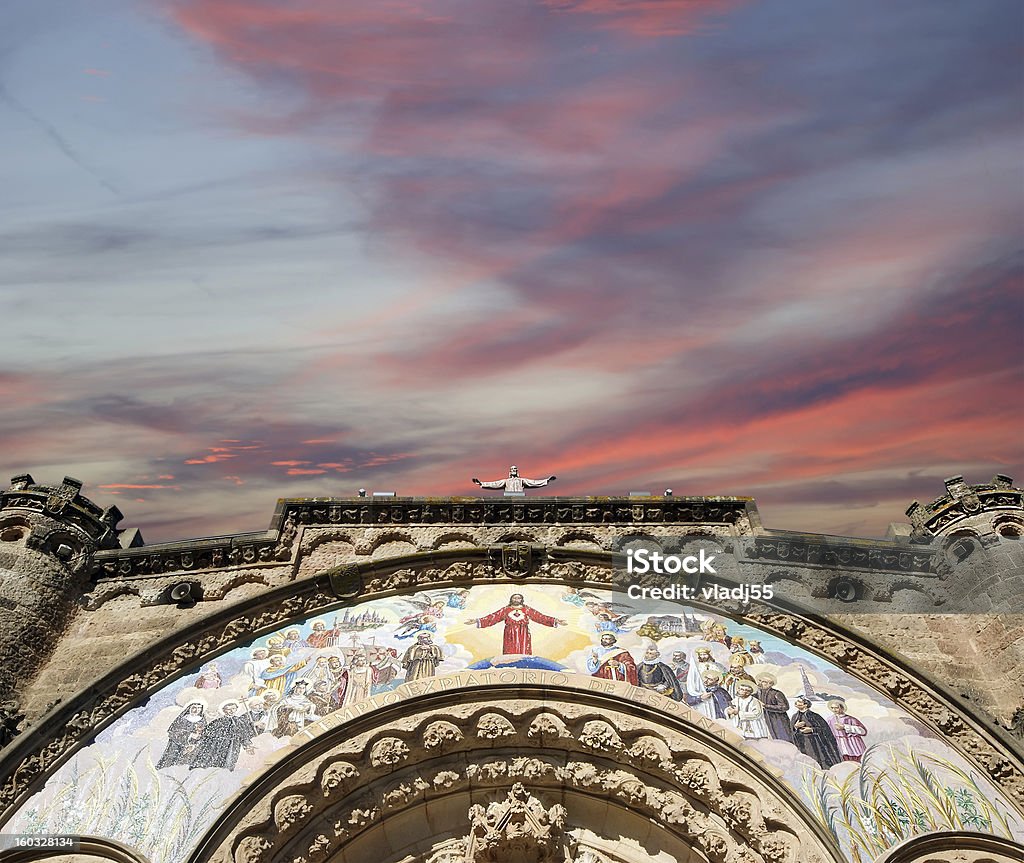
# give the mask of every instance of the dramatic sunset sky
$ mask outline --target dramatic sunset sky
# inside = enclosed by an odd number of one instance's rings
[[[1024,240],[1024,3],[1011,0],[38,0],[0,9],[0,467],[50,482],[75,475],[98,504],[116,503],[149,541],[266,528],[277,497],[351,495],[361,486],[407,494],[476,494],[469,477],[500,478],[514,461],[526,476],[560,475],[552,494],[615,494],[636,490],[755,495],[766,526],[876,537],[915,499],[932,500],[952,473],[980,483],[999,471],[1024,481],[1021,397]]]

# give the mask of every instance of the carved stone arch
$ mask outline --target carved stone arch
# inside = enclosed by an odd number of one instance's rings
[[[241,643],[313,615],[359,602],[424,589],[507,583],[522,586],[533,584],[570,584],[575,587],[607,588],[613,579],[610,554],[564,548],[547,548],[545,561],[529,577],[513,582],[490,561],[491,549],[479,548],[426,552],[373,561],[350,563],[283,585],[202,618],[121,665],[72,698],[54,708],[3,750],[0,766],[0,804],[6,818],[61,765],[111,723],[164,686]],[[1024,769],[1019,755],[1004,731],[981,719],[940,685],[926,682],[899,661],[836,622],[818,620],[793,609],[757,604],[747,608],[715,606],[714,612],[765,630],[823,657],[886,696],[940,736],[1004,790],[1024,811]]]
[[[451,531],[445,531],[435,538],[431,546],[435,550],[439,550],[448,545],[456,543],[466,543],[470,547],[475,546],[477,541],[473,534],[464,530],[455,530]]]
[[[525,530],[514,530],[504,532],[498,536],[496,541],[499,543],[536,543],[536,538],[534,534]]]
[[[0,517],[0,543],[24,543],[32,531],[32,521],[26,516],[14,512]]]
[[[357,546],[357,553],[371,555],[376,553],[378,549],[389,544],[401,544],[411,546],[411,548],[419,551],[423,550],[416,541],[411,532],[404,530],[387,530],[373,537],[365,546]]]
[[[990,835],[963,831],[951,832],[939,832],[913,838],[901,844],[883,857],[878,863],[1020,863],[1024,858],[1024,846],[1010,840]]]
[[[114,863],[149,863],[148,858],[138,852],[119,842],[102,837],[86,836],[77,836],[77,845],[72,856],[65,850],[41,848],[14,848],[0,852],[0,863],[33,863],[47,861],[54,863],[93,863],[93,861],[114,861]]]
[[[567,531],[556,540],[555,546],[560,548],[567,547],[572,547],[573,543],[579,544],[584,543],[594,550],[599,550],[603,549],[603,545],[596,532],[590,530],[572,529]]]
[[[844,859],[837,846],[792,790],[736,735],[687,708],[618,681],[576,681],[570,674],[502,669],[487,683],[482,672],[465,672],[415,688],[411,683],[369,701],[353,716],[333,714],[299,734],[265,771],[227,805],[219,822],[192,853],[191,863],[294,863],[425,860],[441,846],[454,850],[453,863],[479,863],[505,857],[472,856],[472,832],[480,832],[479,817],[512,795],[529,796],[545,828],[523,842],[537,842],[537,863],[572,863],[578,850],[591,850],[597,859],[643,863],[652,859],[693,863],[831,863]],[[488,841],[492,847],[511,840],[492,824]]]
[[[919,584],[909,579],[899,579],[894,581],[884,590],[876,592],[873,598],[877,600],[891,601],[901,592],[905,591],[909,594],[920,598],[919,601],[925,599],[929,600],[936,605],[934,596],[933,596]]]
[[[307,555],[315,551],[322,546],[333,543],[344,543],[354,548],[357,541],[350,531],[332,529],[316,531],[307,540],[304,536],[301,545],[302,555]]]
[[[1018,515],[1002,515],[994,518],[992,523],[994,531],[1001,537],[1009,539],[1018,539],[1024,536],[1024,521]]]

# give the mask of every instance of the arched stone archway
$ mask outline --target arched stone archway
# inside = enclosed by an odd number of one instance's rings
[[[193,863],[272,863],[276,861],[405,863],[441,859],[455,863],[521,859],[546,863],[592,859],[612,863],[820,863],[843,860],[837,846],[757,752],[747,749],[738,736],[685,707],[662,699],[646,699],[625,683],[598,680],[598,687],[577,684],[572,675],[538,671],[506,670],[495,675],[501,682],[485,684],[478,672],[446,677],[435,691],[418,695],[396,690],[392,697],[371,699],[359,716],[336,724],[331,716],[294,739],[286,751],[226,807],[221,819],[192,855]]]
[[[500,585],[517,591],[548,588],[607,589],[610,571],[607,554],[564,549],[527,577],[506,571],[501,550],[476,548],[379,560],[367,565],[344,565],[264,594],[257,599],[199,623],[158,646],[140,662],[138,657],[103,680],[93,691],[55,712],[53,721],[38,726],[31,736],[18,741],[11,755],[22,754],[21,764],[10,774],[3,793],[23,797],[64,760],[119,716],[172,681],[258,636],[328,610],[348,608],[356,603],[392,599],[421,589],[474,588]],[[994,735],[932,687],[841,628],[793,612],[762,606],[718,609],[734,620],[773,633],[823,658],[881,692],[936,731],[1012,796],[1022,788],[1019,761]],[[462,802],[493,804],[497,799],[473,797],[474,786],[450,791],[451,813],[462,813]],[[560,798],[542,783],[523,784],[549,810]],[[579,809],[583,801],[594,799],[594,792],[561,785],[558,792]],[[699,847],[699,836],[679,836],[676,854],[713,852]],[[490,788],[487,794],[508,794],[512,788]],[[737,855],[747,849],[738,844],[727,849]],[[308,858],[312,843],[295,854]],[[750,845],[750,854],[763,854],[757,845]],[[589,828],[578,824],[570,829],[584,832]],[[617,797],[605,805],[622,806]],[[343,718],[346,723],[358,719],[356,714]],[[804,805],[794,801],[793,811]]]
[[[37,847],[16,847],[0,852],[0,863],[100,863],[104,861],[115,863],[150,863],[143,855],[121,843],[102,837],[88,836],[62,837],[69,840],[74,839],[76,846],[74,853],[70,853],[57,847],[48,847],[45,841]],[[47,837],[51,842],[57,837]]]
[[[958,831],[936,833],[912,839],[896,848],[878,863],[1020,863],[1024,858],[1024,846],[1008,840],[977,833]]]

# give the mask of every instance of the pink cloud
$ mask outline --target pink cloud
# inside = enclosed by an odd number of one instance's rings
[[[375,456],[364,462],[359,466],[363,468],[377,467],[393,463],[414,457],[414,453],[400,453],[386,456]]]
[[[636,36],[653,37],[675,36],[695,33],[707,28],[707,17],[728,12],[738,4],[737,0],[542,0],[546,5],[559,12],[579,13],[594,16],[601,27],[612,30],[619,30]]]
[[[180,490],[180,486],[173,486],[162,484],[136,484],[121,483],[117,484],[104,484],[97,487],[104,489],[167,489]]]
[[[320,469],[310,469],[292,468],[285,472],[289,475],[316,475],[325,474],[327,471]]]

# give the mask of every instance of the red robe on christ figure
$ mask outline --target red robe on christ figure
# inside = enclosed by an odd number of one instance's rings
[[[480,618],[467,621],[481,628],[489,627],[504,621],[503,654],[532,655],[532,644],[529,626],[530,621],[549,627],[556,627],[560,625],[566,625],[567,621],[548,616],[526,605],[521,594],[515,594],[510,599],[508,605],[492,613]]]

